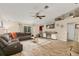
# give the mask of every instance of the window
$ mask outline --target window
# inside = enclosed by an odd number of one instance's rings
[[[24,26],[24,32],[31,32],[31,27],[27,26]]]
[[[31,32],[31,27],[28,27],[28,32]]]
[[[4,27],[3,26],[3,21],[0,21],[0,28]]]

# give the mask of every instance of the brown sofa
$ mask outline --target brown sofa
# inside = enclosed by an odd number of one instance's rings
[[[20,41],[27,40],[31,39],[31,33],[27,33],[17,32],[16,35],[17,33],[17,37]]]
[[[3,55],[1,56],[6,56],[15,54],[21,52],[23,50],[23,46],[19,41],[18,39],[14,40],[10,38],[8,34],[4,34],[0,36],[0,56]]]
[[[16,32],[16,39],[18,39],[20,41],[28,40],[31,39],[31,33],[26,33],[20,32]],[[10,33],[5,33],[1,36],[8,35],[13,39]]]

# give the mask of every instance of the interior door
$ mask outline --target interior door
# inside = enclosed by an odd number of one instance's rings
[[[74,40],[75,38],[75,24],[73,23],[69,23],[67,26],[67,39],[70,40]]]

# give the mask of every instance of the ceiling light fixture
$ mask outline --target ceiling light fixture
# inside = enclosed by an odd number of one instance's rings
[[[43,8],[46,9],[50,7],[47,5]]]
[[[73,4],[77,4],[79,3],[75,3]]]

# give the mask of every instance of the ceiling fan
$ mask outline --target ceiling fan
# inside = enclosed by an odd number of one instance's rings
[[[36,16],[33,16],[33,17],[41,19],[47,16],[43,15],[38,15],[41,13],[39,12],[38,12],[34,15]]]
[[[45,15],[40,15],[40,12],[43,11],[43,10],[41,10],[34,15],[36,16],[33,16],[33,17],[41,19],[47,16]],[[44,5],[44,11],[46,9],[50,8],[49,7],[47,4],[45,7]]]

